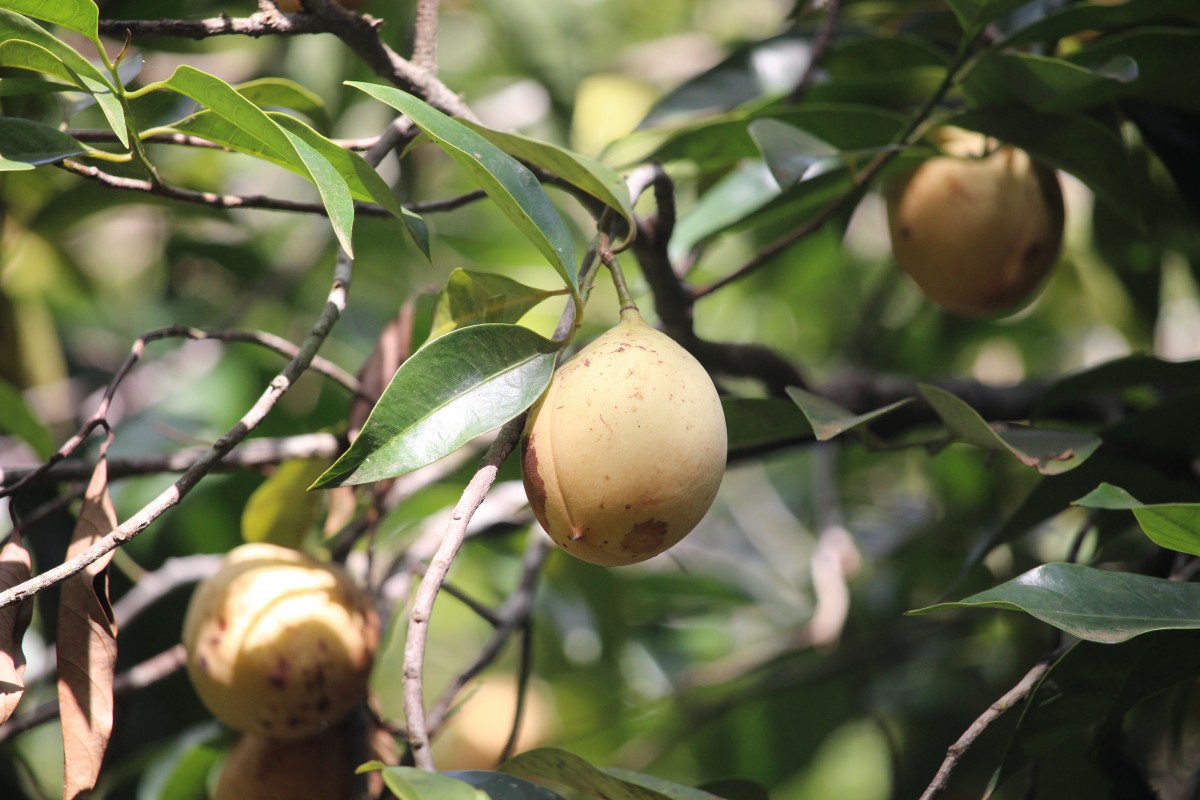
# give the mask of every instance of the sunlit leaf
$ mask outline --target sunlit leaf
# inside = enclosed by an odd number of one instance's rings
[[[466,783],[484,792],[493,800],[563,800],[559,795],[546,788],[505,773],[480,770],[468,770],[466,771],[451,771],[444,774]]]
[[[908,613],[923,614],[954,608],[982,607],[1021,611],[1081,639],[1106,643],[1120,642],[1151,631],[1200,628],[1200,584],[1185,583],[1130,573],[1103,570],[1076,564],[1054,563],[1040,566],[998,586],[955,602],[942,603]]]
[[[1145,534],[1161,547],[1194,555],[1200,555],[1200,504],[1189,503],[1143,504],[1122,488],[1108,483],[1103,483],[1074,504],[1085,508],[1114,510],[1131,510]]]
[[[1081,432],[1011,425],[989,425],[974,409],[951,393],[934,386],[922,384],[917,387],[953,435],[963,442],[988,449],[1003,449],[1015,456],[1021,463],[1034,468],[1048,476],[1068,471],[1080,465],[1099,447],[1101,440],[1093,435]]]
[[[95,41],[98,36],[98,9],[96,3],[91,0],[5,0],[5,9],[70,29]]]
[[[86,148],[72,137],[52,127],[33,121],[10,117],[0,119],[0,172],[30,170],[37,166],[54,163],[85,152]]]
[[[294,81],[277,77],[266,77],[237,84],[234,88],[245,98],[265,110],[276,108],[286,108],[300,112],[309,118],[318,129],[328,131],[332,124],[326,107],[320,95]]]
[[[448,278],[446,287],[438,296],[434,309],[430,337],[437,337],[454,329],[482,323],[516,323],[530,310],[548,298],[563,293],[559,291],[534,289],[499,274],[470,271],[458,267]]]
[[[390,767],[374,762],[359,768],[360,772],[369,769],[380,769],[386,787],[400,800],[489,800],[489,796],[484,792],[461,780],[447,775],[409,767]]]
[[[268,542],[297,549],[304,542],[314,522],[320,498],[306,489],[329,467],[325,459],[298,459],[282,463],[274,473],[255,489],[244,506],[241,519],[242,538],[248,542]]]
[[[873,420],[909,403],[911,399],[904,399],[866,413],[857,415],[824,398],[795,387],[789,387],[785,390],[805,416],[811,425],[817,440],[826,441]]]
[[[528,408],[544,391],[553,373],[557,345],[518,325],[486,324],[459,329],[433,340],[414,354],[399,369],[352,445],[315,484],[314,488],[359,484],[399,476],[446,456],[471,439],[499,427]]]
[[[780,195],[780,187],[765,161],[750,161],[736,168],[709,189],[677,224],[669,244],[669,251],[672,261],[679,262],[696,246],[739,222]]]
[[[453,159],[464,168],[521,232],[543,254],[572,290],[576,285],[576,267],[574,245],[569,230],[534,176],[522,165],[473,130],[409,94],[394,88],[353,81],[347,83],[403,113]]]

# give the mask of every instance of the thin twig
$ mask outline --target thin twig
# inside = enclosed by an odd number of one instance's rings
[[[332,285],[325,306],[296,355],[270,383],[268,387],[241,419],[206,451],[169,487],[127,520],[77,556],[20,584],[0,593],[0,609],[19,602],[75,574],[113,550],[131,540],[184,497],[239,443],[260,424],[267,414],[308,368],[316,353],[343,312],[352,273],[352,261],[339,256]]]
[[[931,800],[945,790],[952,772],[962,757],[989,725],[1005,713],[1025,700],[1033,689],[1049,669],[1055,658],[1060,654],[1058,650],[1040,661],[1026,673],[1024,677],[974,721],[956,742],[949,747],[946,757],[932,781],[921,796],[920,800]]]
[[[532,675],[533,651],[533,629],[532,618],[527,614],[520,631],[521,643],[516,702],[512,724],[509,735],[497,760],[497,764],[502,764],[512,757],[518,745],[526,708],[529,686]]]
[[[525,415],[522,414],[502,427],[485,455],[480,468],[468,484],[453,511],[444,536],[418,588],[411,613],[404,649],[403,684],[404,707],[409,741],[416,766],[428,770],[435,769],[432,755],[424,705],[423,688],[424,657],[428,634],[428,625],[437,595],[463,540],[472,515],[485,498],[488,489],[494,481],[500,466],[515,447],[523,427]]]
[[[810,59],[800,79],[788,97],[788,104],[798,104],[812,85],[821,64],[824,60],[837,36],[840,25],[842,7],[844,0],[827,0],[825,7],[825,20],[814,40]]]

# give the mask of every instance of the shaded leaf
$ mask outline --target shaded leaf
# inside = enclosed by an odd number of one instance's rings
[[[1076,637],[1094,642],[1117,643],[1151,631],[1200,628],[1200,585],[1064,563],[1053,563],[1040,566],[998,586],[956,602],[942,603],[907,613],[924,614],[951,608],[982,607],[1022,611]]]
[[[824,398],[795,387],[787,387],[787,394],[800,409],[811,425],[817,441],[826,441],[894,410],[910,402],[907,398],[864,414],[857,415]]]
[[[33,602],[26,601],[0,609],[0,725],[8,720],[13,714],[23,695],[25,685],[23,678],[26,664],[21,641],[33,615]],[[12,532],[0,552],[0,591],[4,591],[31,579],[31,558],[27,549],[23,546],[19,532]]]
[[[242,537],[247,542],[267,542],[298,549],[310,532],[318,510],[319,498],[306,490],[328,467],[326,459],[299,459],[285,462],[252,493],[243,509],[241,520]]]
[[[764,786],[751,780],[733,778],[718,780],[703,784],[698,788],[728,800],[770,800],[769,792]]]
[[[108,594],[108,568],[111,552],[63,582],[59,611],[57,636],[58,691],[65,761],[63,797],[69,798],[88,793],[95,785],[113,726],[113,702],[112,685],[117,655],[117,629]],[[81,510],[66,558],[70,559],[88,549],[119,524],[108,492],[106,459],[102,453],[85,493]]]
[[[498,274],[473,271],[457,268],[449,276],[446,287],[438,296],[434,309],[431,338],[437,337],[457,328],[483,323],[516,323],[530,310],[547,298],[562,294],[562,290],[556,291],[535,289]]]
[[[784,190],[811,176],[824,163],[827,169],[832,157],[834,166],[838,166],[839,150],[826,142],[801,129],[772,118],[753,120],[748,127],[749,134],[759,148],[777,184]]]
[[[998,786],[1058,745],[1082,734],[1098,724],[1105,728],[1116,726],[1129,709],[1141,701],[1197,674],[1200,670],[1200,636],[1183,630],[1152,633],[1115,645],[1083,641],[1076,644],[1056,662],[1038,684],[1024,705],[1021,716],[994,782]]]
[[[0,97],[53,93],[73,91],[75,87],[55,80],[35,78],[21,78],[7,77],[0,80]]]
[[[599,200],[612,209],[625,221],[625,230],[616,237],[614,247],[619,250],[626,246],[636,232],[632,205],[627,185],[621,175],[607,165],[562,147],[518,134],[496,131],[465,120],[462,123],[513,157],[553,174]]]
[[[218,78],[187,65],[180,65],[163,85],[198,102],[256,141],[255,152],[279,163],[285,163],[296,172],[312,181],[319,193],[339,242],[347,254],[352,254],[351,234],[354,214],[352,197],[346,182],[332,164],[301,136],[279,126],[267,114],[241,95],[231,86]]]
[[[27,405],[21,392],[7,380],[0,378],[0,430],[16,436],[30,445],[41,459],[48,459],[56,449],[47,428],[37,419]],[[0,119],[0,130],[7,120]]]
[[[54,163],[85,152],[85,146],[70,136],[52,127],[33,121],[10,117],[0,119],[0,172],[30,170],[37,166]]]
[[[98,39],[98,8],[92,0],[5,0],[5,8],[23,15],[64,27],[81,34],[94,41]]]
[[[1102,201],[1135,226],[1142,224],[1142,206],[1139,199],[1140,195],[1121,134],[1117,127],[1080,114],[1040,112],[1015,108],[991,108],[966,112],[949,118],[945,123],[993,136],[1027,151],[1036,159],[1050,166],[1070,173],[1089,186]]]
[[[321,97],[310,89],[294,81],[277,77],[266,77],[237,84],[234,88],[246,99],[265,110],[272,108],[285,108],[301,112],[310,119],[317,128],[328,131],[332,124],[328,112]]]
[[[208,721],[184,731],[169,742],[149,767],[144,770],[138,784],[137,800],[210,800],[206,782],[213,769],[227,756],[232,737],[228,729],[213,721]]]
[[[919,384],[918,389],[950,431],[961,441],[988,449],[1005,449],[1021,462],[1048,476],[1068,471],[1080,465],[1099,447],[1101,439],[1088,433],[1011,425],[990,425],[970,406],[949,392],[927,384]]]
[[[480,770],[470,770],[468,771],[451,771],[444,774],[467,783],[484,792],[493,800],[563,800],[558,794],[546,788],[505,773]]]
[[[1137,64],[1137,72],[1119,94],[1123,98],[1166,105],[1194,112],[1200,112],[1200,97],[1187,80],[1180,80],[1180,65],[1194,63],[1197,49],[1200,45],[1200,30],[1162,27],[1116,32],[1090,43],[1069,57],[1071,61],[1096,71],[1121,59],[1132,60]]]
[[[1056,39],[1086,31],[1101,31],[1123,29],[1156,22],[1188,21],[1200,25],[1200,7],[1192,0],[1127,0],[1120,4],[1079,3],[1062,8],[1031,24],[1013,31],[1003,42],[1004,46],[1011,47]]]
[[[83,90],[93,95],[112,129],[123,146],[128,147],[129,142],[124,110],[109,79],[96,67],[78,52],[31,21],[7,8],[0,8],[0,41],[19,40],[31,43],[48,52],[65,65],[70,80]],[[32,57],[34,52],[26,48],[20,48],[17,57]],[[38,58],[38,65],[31,64],[28,68],[38,70],[44,59]]]
[[[1194,555],[1200,555],[1200,504],[1177,503],[1163,504],[1141,504],[1127,491],[1111,484],[1103,483],[1075,504],[1087,508],[1117,510],[1132,510],[1139,524],[1148,537],[1161,547]]]
[[[642,787],[656,792],[672,800],[716,800],[716,796],[706,791],[688,786],[675,783],[658,777],[619,768],[607,767],[601,769],[609,775],[616,777],[627,783]]]
[[[352,445],[315,484],[313,488],[360,484],[399,476],[444,457],[474,437],[499,427],[527,409],[544,391],[553,373],[558,345],[518,325],[486,324],[459,329],[429,342],[398,370]]]
[[[488,795],[463,781],[446,775],[410,767],[388,767],[379,762],[371,762],[359,768],[358,773],[377,769],[381,771],[385,785],[400,800],[488,800]]]
[[[721,399],[728,435],[728,448],[731,453],[779,444],[806,440],[812,438],[814,430],[794,402],[780,398],[743,398],[726,396]]]
[[[532,173],[522,165],[476,132],[411,95],[393,88],[349,80],[350,85],[403,113],[473,177],[475,181],[554,267],[569,287],[576,289],[576,266],[573,240],[563,220]]]
[[[667,796],[655,790],[621,779],[593,765],[581,757],[557,748],[543,747],[522,753],[511,758],[499,768],[503,772],[528,776],[557,783],[608,800],[663,800]]]
[[[946,0],[965,31],[972,33],[981,29],[989,22],[1009,11],[1025,4],[1029,0]]]
[[[1127,88],[1138,76],[1138,64],[1126,55],[1102,64],[1095,70],[1061,59],[1029,53],[1004,52],[994,54],[978,62],[962,81],[963,90],[975,106],[1018,106],[1046,112],[1073,112],[1111,102],[1125,93]]]
[[[1043,392],[1037,403],[1038,416],[1047,414],[1074,402],[1102,394],[1149,388],[1170,390],[1191,387],[1200,383],[1200,359],[1180,362],[1169,361],[1146,355],[1139,354],[1113,360],[1061,378]]]

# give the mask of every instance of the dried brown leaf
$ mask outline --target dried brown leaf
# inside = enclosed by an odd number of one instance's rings
[[[113,683],[117,653],[116,639],[117,629],[109,598],[108,575],[109,553],[62,583],[57,633],[58,683],[65,761],[63,798],[69,800],[86,797],[95,786],[113,726]],[[102,454],[90,481],[67,555],[68,560],[86,550],[116,527],[118,522],[107,488],[107,460]]]
[[[33,605],[29,600],[0,609],[0,725],[8,720],[14,712],[23,695],[24,685],[25,658],[21,646],[22,638],[32,616]],[[5,590],[31,578],[31,557],[22,544],[19,532],[14,531],[9,540],[0,551],[0,590]]]

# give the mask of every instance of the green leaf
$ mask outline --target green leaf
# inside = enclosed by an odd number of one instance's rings
[[[348,84],[403,113],[473,177],[475,181],[553,266],[573,292],[577,289],[574,244],[566,225],[538,182],[529,170],[470,128],[438,111],[414,96],[394,88],[350,80]]]
[[[0,42],[7,44],[11,41],[18,40],[35,45],[63,63],[66,69],[66,76],[56,72],[48,73],[61,77],[65,77],[93,96],[123,146],[128,147],[129,141],[124,110],[109,79],[94,65],[69,45],[55,37],[28,19],[5,8],[0,8]],[[35,58],[37,63],[31,61],[26,68],[41,71],[46,62],[27,48],[19,48],[17,58]]]
[[[1143,700],[1195,676],[1200,670],[1200,637],[1191,632],[1165,631],[1144,635],[1117,645],[1078,642],[1049,669],[1026,701],[1019,720],[994,782],[996,787],[1062,743],[1084,734],[1098,725],[1105,730],[1115,727],[1130,709]]]
[[[789,188],[801,181],[823,162],[827,164],[832,158],[834,166],[840,166],[838,149],[801,129],[772,118],[753,120],[748,127],[749,134],[759,148],[776,182],[781,189]]]
[[[1143,504],[1122,488],[1103,482],[1098,488],[1074,503],[1085,508],[1116,510],[1132,510],[1139,524],[1148,537],[1161,547],[1194,555],[1200,555],[1200,504],[1179,503],[1157,504]]]
[[[991,450],[1006,449],[1023,464],[1036,469],[1044,475],[1053,475],[1068,471],[1080,465],[1099,447],[1101,439],[1089,433],[1003,424],[990,425],[970,406],[949,392],[927,384],[919,384],[918,389],[953,435],[963,442]]]
[[[1054,40],[1085,31],[1105,31],[1131,28],[1149,23],[1186,21],[1200,25],[1200,7],[1192,0],[1128,0],[1120,4],[1077,3],[1063,8],[1029,25],[1015,30],[1002,43],[1004,47],[1017,47],[1031,43]]]
[[[1180,362],[1170,361],[1139,354],[1113,360],[1061,378],[1045,390],[1037,402],[1038,416],[1050,413],[1080,400],[1094,398],[1098,395],[1114,395],[1118,397],[1133,391],[1154,390],[1179,390],[1200,384],[1200,359]]]
[[[477,436],[499,427],[527,409],[542,394],[552,377],[558,345],[518,325],[487,324],[459,329],[431,341],[411,356],[396,372],[354,443],[312,487],[319,488],[366,483],[402,475],[443,457]]]
[[[513,157],[553,174],[575,187],[599,200],[612,209],[625,221],[626,229],[614,245],[619,250],[626,246],[636,232],[633,209],[627,186],[621,175],[607,165],[562,147],[518,134],[496,131],[465,120],[461,123],[479,134]]]
[[[332,124],[323,99],[317,94],[303,85],[287,79],[275,77],[267,77],[237,84],[234,88],[246,99],[265,110],[271,108],[287,108],[303,113],[321,130],[329,130]]]
[[[561,784],[606,800],[663,800],[668,797],[660,792],[626,780],[594,766],[581,757],[557,748],[542,747],[515,756],[499,767],[502,772],[528,776]]]
[[[241,95],[231,86],[220,79],[187,65],[180,65],[163,85],[196,101],[257,141],[259,153],[278,163],[285,162],[293,169],[313,182],[320,195],[339,243],[348,254],[353,254],[351,238],[354,214],[352,197],[346,182],[330,162],[300,136],[280,126],[262,110]]]
[[[1120,59],[1131,60],[1137,64],[1137,73],[1121,88],[1120,97],[1170,106],[1193,112],[1200,112],[1200,97],[1188,81],[1180,80],[1179,69],[1181,64],[1194,63],[1200,43],[1200,30],[1192,29],[1158,27],[1116,32],[1090,43],[1068,57],[1071,61],[1090,69],[1097,70]]]
[[[326,459],[298,459],[285,462],[252,493],[242,511],[241,522],[242,538],[247,542],[267,542],[293,548],[301,547],[315,520],[320,498],[306,489],[327,469],[328,463]]]
[[[4,97],[61,92],[75,92],[75,86],[58,81],[37,78],[18,78],[9,77],[0,79],[0,97]]]
[[[83,35],[93,41],[98,40],[98,8],[92,0],[5,0],[5,9],[67,28]]]
[[[816,439],[820,441],[826,441],[875,419],[911,402],[909,398],[898,401],[881,408],[863,414],[857,415],[822,397],[810,393],[796,387],[787,387],[786,393],[800,409],[811,425]]]
[[[958,19],[965,32],[972,33],[981,30],[987,23],[1012,10],[1028,2],[1028,0],[946,0]]]
[[[440,336],[452,330],[482,323],[516,323],[530,310],[547,298],[562,294],[561,290],[556,291],[535,289],[500,275],[456,268],[449,277],[446,286],[439,295],[434,307],[430,338]]]
[[[605,767],[602,771],[627,783],[649,789],[673,800],[717,800],[716,796],[706,791],[688,786],[674,783],[658,777],[619,768]]]
[[[385,767],[376,761],[359,768],[359,772],[369,769],[380,769],[385,785],[400,800],[489,800],[488,795],[463,781],[449,776],[412,767]]]
[[[977,131],[1015,145],[1051,167],[1069,172],[1089,186],[1101,200],[1132,224],[1141,226],[1143,219],[1139,192],[1120,131],[1114,126],[1080,114],[1047,113],[1015,108],[992,108],[965,112],[946,119],[947,124]]]
[[[48,459],[56,450],[48,429],[37,419],[25,402],[21,391],[9,381],[0,378],[0,430],[18,437],[30,445],[42,460]],[[0,133],[3,129],[3,123],[10,120],[0,119]],[[4,137],[0,134],[0,144]]]
[[[1076,564],[1054,563],[1040,566],[1006,583],[956,602],[942,603],[907,613],[924,614],[951,608],[982,607],[1021,611],[1081,639],[1105,643],[1121,642],[1151,631],[1200,628],[1200,584],[1185,583],[1140,575],[1098,569]]]
[[[484,792],[493,800],[563,800],[559,795],[546,788],[505,773],[481,770],[469,770],[467,771],[451,771],[444,774],[466,783]]]
[[[731,778],[718,780],[703,784],[699,788],[705,791],[718,796],[727,800],[770,800],[770,795],[768,791],[762,784],[747,779]]]
[[[1095,71],[1065,60],[1029,53],[1004,52],[994,54],[979,61],[963,79],[962,88],[973,105],[979,107],[1012,106],[1023,107],[1045,112],[1073,112],[1109,103],[1125,93],[1126,87],[1138,77],[1138,64],[1126,55],[1105,63]]]
[[[14,39],[0,43],[0,66],[34,71],[57,78],[69,84],[72,90],[81,88],[76,74],[57,56],[45,47],[28,41]]]
[[[780,444],[807,440],[813,438],[813,429],[795,403],[781,398],[743,398],[726,396],[721,399],[728,432],[728,448],[731,453]]]
[[[86,147],[72,137],[52,127],[33,121],[16,118],[0,118],[0,172],[30,170],[40,165],[50,164],[86,152]]]
[[[731,227],[765,206],[781,194],[780,188],[765,161],[757,160],[740,165],[709,189],[678,222],[669,243],[669,252],[672,262],[678,263],[698,245]]]

